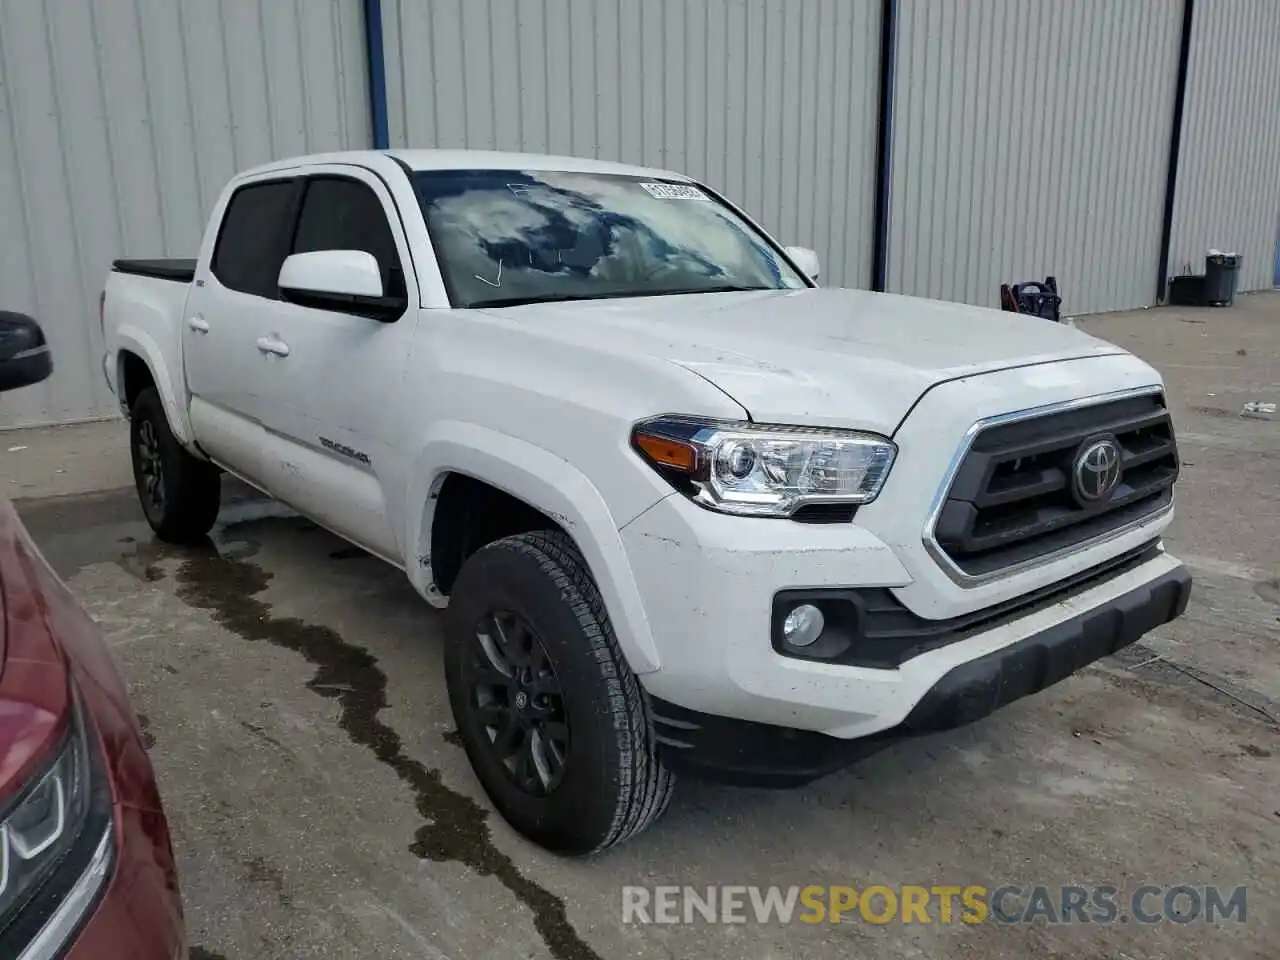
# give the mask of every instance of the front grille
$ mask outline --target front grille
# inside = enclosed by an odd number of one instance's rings
[[[1151,393],[987,427],[976,435],[953,480],[934,527],[933,536],[938,546],[965,575],[981,576],[1081,544],[1146,517],[1169,504],[1179,467],[1173,427],[1162,394]],[[1074,476],[1078,458],[1097,441],[1110,439],[1119,447],[1120,479],[1110,492],[1091,502],[1083,495]]]

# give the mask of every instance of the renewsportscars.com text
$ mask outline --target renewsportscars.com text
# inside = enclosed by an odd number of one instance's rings
[[[764,924],[864,922],[874,924],[1032,923],[1065,924],[1245,922],[1247,918],[1246,888],[1196,885],[1144,885],[1124,891],[1115,884],[1054,886],[1006,884],[992,887],[984,885],[871,885],[864,887],[836,885],[780,886],[629,886],[622,888],[622,921],[629,924]]]

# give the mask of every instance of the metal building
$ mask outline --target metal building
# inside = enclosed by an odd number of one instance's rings
[[[1244,254],[1241,290],[1273,284],[1280,208],[1280,4],[1266,0],[0,0],[0,308],[32,311],[44,322],[55,352],[55,377],[0,402],[0,427],[110,416],[115,409],[101,376],[97,299],[111,258],[193,254],[217,190],[234,171],[272,158],[319,150],[407,145],[515,149],[597,156],[685,170],[720,189],[784,241],[818,248],[827,282],[995,305],[999,282],[1058,275],[1070,313],[1120,309],[1158,302],[1168,274],[1198,265],[1209,246]]]
[[[1176,88],[1181,0],[1075,0],[1047,3],[1007,0],[968,3],[904,0],[899,5],[897,82],[894,102],[893,169],[888,290],[930,297],[996,305],[1000,283],[1059,276],[1069,310],[1080,313],[1137,307],[1152,303],[1154,273],[1160,246],[1166,170]]]
[[[783,241],[821,248],[826,282],[852,286],[869,285],[871,239],[870,225],[875,175],[881,3],[876,0],[423,0],[382,0],[391,145],[431,145],[583,155],[680,170],[705,181],[742,206]]]
[[[359,0],[308,0],[300,4],[261,0],[0,0],[0,308],[32,313],[42,321],[53,350],[55,373],[49,382],[3,396],[0,425],[73,421],[115,415],[116,407],[102,374],[98,299],[111,260],[124,256],[194,256],[216,194],[236,171],[281,156],[319,150],[367,147],[371,132],[362,10]]]
[[[1280,285],[1280,5],[1274,0],[1196,0],[1187,66],[1186,99],[1178,165],[1169,262],[1169,272],[1198,271],[1207,247],[1244,254],[1239,286],[1246,291]]]

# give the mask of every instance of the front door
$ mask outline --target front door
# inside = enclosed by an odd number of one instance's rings
[[[266,433],[265,464],[268,487],[274,494],[336,532],[389,560],[403,562],[386,495],[390,484],[404,483],[399,451],[405,449],[398,387],[409,366],[418,314],[415,298],[402,315],[389,321],[283,302],[255,332],[268,348],[264,362],[271,373],[271,400],[259,414]],[[290,253],[324,250],[363,250],[378,260],[386,296],[402,296],[418,288],[393,200],[377,177],[357,167],[337,166],[308,169]]]

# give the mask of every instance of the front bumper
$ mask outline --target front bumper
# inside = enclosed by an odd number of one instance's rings
[[[64,960],[167,960],[186,955],[184,918],[168,824],[161,805],[152,765],[143,745],[137,721],[127,705],[118,675],[106,664],[92,678],[82,673],[76,677],[103,746],[111,784],[111,858],[105,865],[105,875],[96,879],[93,899],[80,918],[76,932],[59,955]]]
[[[89,636],[77,638],[64,631],[64,643],[78,655],[73,668],[77,684],[98,734],[111,786],[111,857],[104,877],[98,879],[95,897],[81,918],[76,931],[59,956],[66,960],[169,960],[186,954],[184,917],[168,823],[162,807],[154,773],[135,714],[129,706],[122,683],[95,628],[88,623]]]
[[[161,814],[127,808],[117,808],[118,849],[113,871],[98,901],[66,954],[66,960],[167,960],[186,955],[183,916],[177,882],[170,863],[156,856],[157,844],[162,836],[167,846],[167,827]]]
[[[628,561],[658,653],[659,669],[640,675],[649,695],[688,711],[850,740],[864,738],[898,726],[951,671],[1040,635],[1093,611],[1115,607],[1126,594],[1142,591],[1182,566],[1159,548],[1146,559],[1065,595],[1056,594],[935,648],[922,642],[921,651],[890,668],[799,659],[777,653],[769,639],[773,600],[780,591],[886,587],[902,601],[913,579],[891,548],[857,523],[819,525],[726,516],[703,510],[676,494],[647,511],[621,531]],[[1168,517],[1159,517],[1130,537],[1085,550],[1072,559],[1076,572],[1092,570],[1158,539]],[[1047,574],[1023,591],[1026,596],[1061,579]]]
[[[1094,661],[1131,644],[1148,631],[1183,614],[1191,592],[1191,578],[1185,567],[1175,562],[1168,570],[1115,598],[947,671],[928,689],[902,721],[895,726],[860,739],[845,740],[819,733],[705,715],[657,699],[654,704],[655,727],[667,764],[675,769],[693,770],[724,781],[767,786],[785,786],[809,781],[871,754],[899,739],[970,723],[1015,700],[1047,688]]]
[[[92,798],[88,824],[53,874],[6,932],[18,945],[16,960],[169,960],[185,953],[182,911],[164,814],[119,801],[103,781]],[[94,760],[93,778],[108,779],[108,772],[101,760]]]

